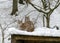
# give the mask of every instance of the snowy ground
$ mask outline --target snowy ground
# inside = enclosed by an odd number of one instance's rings
[[[52,29],[47,28],[43,27],[42,28],[38,27],[39,28],[34,28],[36,29],[32,32],[23,31],[18,29],[13,28],[9,28],[9,33],[12,34],[18,34],[27,35],[40,36],[49,36],[56,37],[60,37],[60,32],[59,34],[60,30]]]
[[[5,31],[5,37],[7,37],[5,40],[5,43],[9,43],[12,42],[10,40],[8,41],[8,37],[7,36],[8,34],[17,34],[18,33],[18,34],[23,34],[24,33],[25,35],[38,35],[38,36],[55,36],[55,37],[57,36],[60,37],[60,33],[59,34],[60,30],[56,30],[56,29],[49,29],[44,27],[44,28],[42,26],[43,23],[42,23],[42,14],[39,13],[39,12],[35,11],[29,14],[29,15],[32,15],[32,16],[30,16],[31,17],[31,20],[34,18],[35,19],[40,14],[40,15],[37,21],[36,27],[40,27],[35,29],[35,31],[34,32],[26,32],[26,31],[23,31],[16,29],[17,28],[17,23],[13,23],[13,24],[9,25],[9,27],[13,27],[13,28],[8,28],[8,31]],[[30,12],[31,10],[36,10],[30,5],[28,7],[26,5],[18,5],[19,6],[18,9],[19,9],[19,11],[18,13],[20,16],[16,16],[16,17],[14,17],[10,15],[11,11],[12,11],[12,0],[0,0],[0,22],[2,24],[2,26],[4,28],[6,27],[6,25],[10,24],[10,23],[14,22],[16,20],[20,19],[20,18],[24,18],[25,15],[28,14],[28,12]],[[51,21],[50,21],[50,24],[52,28],[55,25],[59,26],[60,29],[60,10],[59,7],[53,12],[53,14],[51,15]],[[1,31],[0,31],[0,43],[1,43]],[[37,0],[34,3],[40,4],[36,2],[39,2]],[[33,17],[33,16],[35,16]],[[13,32],[13,31],[15,31]],[[35,33],[35,34],[34,34]],[[10,36],[9,37],[10,37]]]

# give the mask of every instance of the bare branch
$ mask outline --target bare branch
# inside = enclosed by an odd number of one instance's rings
[[[43,8],[39,6],[34,4],[34,6],[36,6],[40,8],[40,9],[44,9]]]
[[[59,0],[58,2],[53,9],[50,9],[49,13],[48,11],[49,17],[53,11],[60,5],[60,4]]]
[[[47,14],[47,13],[42,10],[37,8],[37,7],[34,6],[34,3],[33,5],[30,1],[29,4],[35,8],[38,12],[41,12]]]
[[[2,25],[0,24],[1,29],[2,29]]]
[[[44,2],[45,1],[41,0],[43,7],[44,8],[45,4],[44,6]]]
[[[46,0],[41,0],[44,10],[46,10],[47,6]]]
[[[3,29],[1,24],[0,23],[1,31],[3,34]]]
[[[59,3],[59,0],[57,0],[56,4]]]
[[[11,23],[6,26],[3,30],[3,31],[7,29],[9,25],[10,25],[16,22],[17,21],[15,21]]]
[[[53,9],[53,10],[57,8],[60,4],[60,2],[56,5],[55,6]]]
[[[48,2],[49,6],[48,4],[49,9],[51,9],[50,6],[50,1],[48,0]]]
[[[34,22],[34,24],[38,23],[36,22],[39,17],[39,15],[38,15]]]
[[[37,10],[33,10],[29,12],[24,16],[28,16],[31,12],[33,12]]]

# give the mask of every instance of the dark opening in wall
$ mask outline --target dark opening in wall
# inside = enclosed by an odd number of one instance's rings
[[[26,40],[17,40],[16,43],[60,43],[60,42],[52,41],[53,42],[49,41],[38,41]]]
[[[16,43],[40,43],[40,41],[36,41],[28,40],[17,40]]]

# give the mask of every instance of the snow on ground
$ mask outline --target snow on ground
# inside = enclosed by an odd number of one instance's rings
[[[10,34],[18,34],[23,35],[27,35],[40,36],[49,36],[56,37],[60,37],[60,30],[52,29],[51,29],[44,27],[40,28],[42,27],[34,28],[36,29],[32,32],[29,32],[17,29],[13,27],[14,28],[9,28],[9,30],[8,30]]]
[[[8,1],[6,0],[0,0],[0,2],[4,1]]]
[[[10,0],[3,0],[5,1],[1,0],[0,1],[0,8],[4,8],[2,9],[6,8],[10,8],[12,5],[12,1]]]

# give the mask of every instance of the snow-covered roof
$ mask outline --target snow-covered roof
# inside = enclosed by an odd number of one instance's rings
[[[15,34],[18,35],[16,34],[22,35],[26,35],[39,36],[49,36],[56,37],[60,37],[60,30],[53,29],[45,28],[46,27],[40,28],[41,27],[37,28],[34,28],[36,29],[32,32],[29,32],[21,30],[14,28],[9,28],[9,30],[8,30],[10,34]]]

